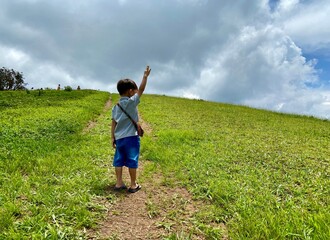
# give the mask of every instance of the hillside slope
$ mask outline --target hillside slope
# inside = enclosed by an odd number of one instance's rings
[[[81,239],[85,234],[83,229],[92,227],[104,209],[92,201],[95,196],[108,182],[107,165],[109,161],[110,150],[109,123],[103,121],[93,133],[83,131],[89,121],[96,118],[103,113],[105,102],[110,98],[109,93],[85,90],[68,92],[64,91],[12,91],[0,92],[0,239]]]
[[[229,239],[327,239],[330,235],[330,208],[329,200],[330,122],[308,117],[282,114],[225,104],[153,95],[143,95],[139,109],[143,119],[152,129],[142,139],[142,161],[148,162],[143,171],[152,174],[162,173],[163,185],[187,188],[194,198],[205,203],[190,220],[208,239],[216,239],[221,233],[217,232],[218,226],[226,226]],[[110,144],[110,104],[105,110],[104,106],[109,97],[109,93],[94,91],[67,92],[45,91],[40,94],[36,91],[26,92],[0,92],[0,239],[48,238],[53,239],[86,239],[86,229],[94,229],[108,210],[104,205],[104,201],[111,205],[116,197],[109,189],[115,182],[111,162],[113,151]],[[114,104],[118,99],[118,95],[111,95]]]
[[[285,238],[306,239],[327,239],[330,235],[329,179],[330,175],[330,122],[313,118],[294,115],[282,114],[233,105],[152,95],[143,96],[139,109],[144,119],[150,124],[153,130],[153,135],[143,139],[143,157],[155,163],[155,171],[161,170],[167,177],[168,185],[172,182],[186,187],[198,198],[211,203],[213,207],[200,213],[200,218],[204,221],[226,224],[232,239],[281,239]]]

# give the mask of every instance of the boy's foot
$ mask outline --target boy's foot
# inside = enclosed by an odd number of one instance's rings
[[[129,188],[128,191],[130,193],[135,193],[141,189],[142,187],[139,185],[138,184],[136,188]]]
[[[116,187],[115,185],[114,190],[115,191],[126,190],[127,189],[126,185],[122,185],[124,186]]]

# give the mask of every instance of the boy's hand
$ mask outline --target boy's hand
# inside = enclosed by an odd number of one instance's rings
[[[145,71],[144,72],[144,77],[146,77],[146,79],[149,75],[151,71],[152,70],[148,67],[150,66],[147,66]]]
[[[138,95],[141,97],[145,89],[147,82],[148,77],[151,71],[152,70],[148,67],[150,66],[147,66],[143,76],[142,81],[138,90]]]

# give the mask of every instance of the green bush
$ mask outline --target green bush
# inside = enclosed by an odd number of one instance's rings
[[[65,85],[64,90],[67,91],[71,92],[73,90],[71,86],[66,86]]]

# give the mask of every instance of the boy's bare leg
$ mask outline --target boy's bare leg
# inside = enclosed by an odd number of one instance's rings
[[[129,168],[129,171],[131,182],[130,188],[133,189],[137,188],[136,178],[137,174],[137,169],[135,168]]]
[[[115,167],[116,179],[117,180],[116,183],[115,187],[122,187],[124,184],[122,177],[123,167]]]

